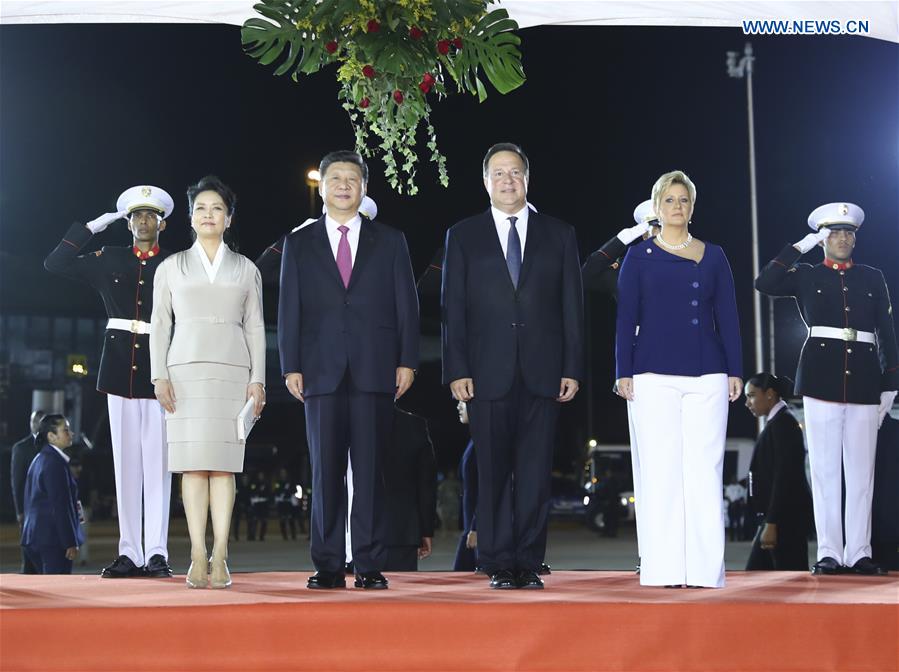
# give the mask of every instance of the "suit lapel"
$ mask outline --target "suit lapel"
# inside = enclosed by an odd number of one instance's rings
[[[343,282],[340,276],[328,237],[325,222],[325,218],[323,215],[318,221],[310,226],[314,227],[313,236],[313,249],[320,259],[324,267],[331,277],[343,287]]]
[[[484,224],[483,224],[486,237],[485,242],[489,255],[493,257],[499,273],[507,279],[510,288],[515,292],[515,288],[510,275],[507,262],[498,235],[495,221],[493,217],[492,210],[488,208],[486,212],[483,216]]]
[[[377,235],[373,229],[372,222],[363,216],[360,231],[359,239],[349,284],[347,290],[352,289],[361,273],[363,267],[371,257],[377,240]]]

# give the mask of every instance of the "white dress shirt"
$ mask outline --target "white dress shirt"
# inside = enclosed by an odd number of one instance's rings
[[[517,218],[516,227],[521,243],[522,260],[523,262],[527,233],[528,217],[529,209],[526,204],[522,210],[512,215],[503,212],[491,206],[491,211],[494,221],[504,257],[507,257],[507,246],[510,229],[511,224],[509,218],[513,216]]]
[[[349,243],[351,255],[351,260],[354,265],[357,250],[362,221],[358,214],[342,226],[348,226],[347,238]],[[326,229],[333,255],[336,261],[339,242],[342,234],[337,228],[342,225],[337,221],[326,215],[325,222]]]
[[[786,403],[781,399],[774,405],[766,416],[766,420],[770,422],[779,411],[787,407]]]
[[[197,239],[192,246],[200,258],[210,283],[214,283],[218,271],[221,266],[225,251],[226,244],[222,241],[220,243],[215,256],[212,262],[210,262],[204,248]]]

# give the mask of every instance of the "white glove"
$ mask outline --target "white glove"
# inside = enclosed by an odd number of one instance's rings
[[[831,234],[831,229],[827,227],[821,227],[818,232],[809,234],[792,246],[803,254],[808,252],[818,245],[818,243],[825,240]]]
[[[642,236],[650,230],[650,225],[647,221],[628,228],[626,228],[621,230],[616,236],[623,244],[628,245]]]
[[[97,218],[86,223],[86,227],[90,230],[92,234],[96,234],[106,229],[110,224],[118,219],[123,218],[127,215],[127,210],[114,213],[106,213]]]
[[[885,417],[892,407],[892,406],[897,395],[897,391],[883,391],[880,395],[880,403],[878,409],[878,430],[880,427]]]

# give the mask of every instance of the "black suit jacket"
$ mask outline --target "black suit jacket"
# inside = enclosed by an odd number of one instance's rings
[[[750,493],[749,502],[754,512],[764,514],[766,522],[798,528],[805,532],[810,530],[812,523],[812,497],[805,473],[805,452],[802,431],[796,419],[785,407],[767,424],[757,440],[750,465]]]
[[[358,246],[349,286],[344,288],[328,238],[323,215],[318,221],[287,235],[282,256],[278,321],[278,338],[283,376],[294,371],[303,374],[305,394],[309,396],[332,393],[336,390],[348,367],[355,386],[365,392],[394,393],[396,388],[396,368],[400,366],[417,369],[419,361],[419,316],[415,283],[405,238],[400,231],[363,217]]]
[[[564,222],[541,213],[530,212],[518,289],[513,286],[490,209],[483,213],[457,223],[447,231],[442,290],[443,383],[447,384],[461,378],[473,378],[476,397],[485,400],[500,399],[511,387],[519,359],[525,386],[536,396],[557,398],[561,377],[583,380],[583,300],[580,267],[574,228]]]
[[[385,544],[389,546],[419,546],[423,537],[433,537],[436,517],[436,493],[437,485],[435,456],[425,419],[396,408],[394,415],[393,435],[384,459],[385,492],[387,496],[386,509],[388,528]]]
[[[29,434],[13,445],[11,453],[11,480],[13,500],[17,519],[24,517],[25,501],[24,491],[27,473],[29,467],[39,450],[35,445],[33,436]]]
[[[614,236],[588,257],[582,267],[582,275],[584,288],[588,290],[597,291],[611,296],[617,300],[617,271],[620,266],[620,258],[627,252],[627,246]]]

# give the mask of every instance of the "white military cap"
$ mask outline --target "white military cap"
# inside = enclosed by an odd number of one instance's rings
[[[376,218],[378,211],[377,203],[367,195],[363,197],[358,210],[360,214],[365,215],[368,219],[372,220]],[[323,214],[327,214],[327,206],[323,203],[322,210]]]
[[[654,211],[652,199],[641,202],[635,209],[633,213],[633,218],[637,224],[649,223],[658,220],[658,217]]]
[[[847,229],[855,231],[861,226],[865,216],[863,209],[853,203],[839,202],[822,205],[812,211],[808,218],[808,226],[816,232],[822,227],[828,227],[834,229]]]
[[[148,185],[139,185],[127,189],[119,196],[116,206],[118,211],[125,211],[129,213],[141,209],[152,209],[160,213],[164,219],[171,215],[174,209],[174,202],[171,196],[163,189]]]

